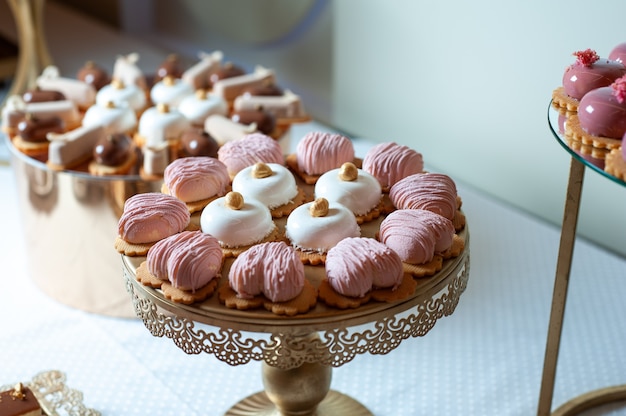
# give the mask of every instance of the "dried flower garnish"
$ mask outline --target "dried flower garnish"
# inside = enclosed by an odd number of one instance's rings
[[[587,49],[583,51],[576,51],[573,55],[577,57],[578,62],[586,67],[589,67],[598,60],[600,59],[596,52],[591,49]]]
[[[611,86],[612,87],[614,91],[613,93],[619,103],[622,104],[625,100],[626,102],[626,76],[623,76],[615,80]]]

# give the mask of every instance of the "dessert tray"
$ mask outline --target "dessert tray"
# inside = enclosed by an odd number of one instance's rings
[[[470,264],[469,231],[468,226],[458,235],[465,240],[465,249],[459,256],[444,261],[443,268],[433,276],[418,279],[418,287],[410,297],[396,302],[371,302],[354,309],[336,309],[319,302],[314,309],[305,314],[288,317],[279,316],[265,310],[241,311],[230,309],[221,304],[216,295],[201,303],[185,305],[170,301],[159,290],[144,286],[136,280],[136,269],[145,258],[122,256],[124,278],[137,316],[141,318],[154,337],[168,337],[187,354],[207,353],[233,366],[245,364],[253,360],[263,362],[263,379],[265,390],[240,401],[225,414],[230,415],[316,414],[321,416],[335,414],[372,415],[363,405],[346,395],[330,390],[331,369],[351,362],[359,353],[386,354],[398,347],[403,340],[426,335],[439,319],[452,314],[467,284]],[[324,272],[324,266],[305,266],[306,277],[315,284]],[[226,259],[220,284],[228,284],[226,271],[233,259]]]
[[[23,384],[31,389],[46,416],[58,416],[62,415],[73,416],[100,416],[99,412],[95,410],[87,408],[83,403],[83,396],[80,391],[69,388],[65,383],[66,379],[65,374],[57,370],[42,372],[35,375],[31,381]],[[7,385],[5,386],[0,386],[0,391],[11,389],[14,385]]]

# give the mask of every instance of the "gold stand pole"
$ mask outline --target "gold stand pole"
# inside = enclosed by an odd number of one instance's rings
[[[6,97],[17,94],[21,94],[28,89],[35,86],[36,78],[46,66],[51,65],[52,61],[46,45],[43,23],[44,17],[44,10],[45,0],[7,0],[14,17],[18,34],[18,41],[19,53],[16,73],[10,90]]]
[[[372,416],[371,412],[359,402],[346,395],[330,389],[332,374],[332,367],[318,363],[304,363],[298,367],[286,370],[274,367],[263,361],[262,377],[265,390],[248,397],[239,402],[228,411],[224,416],[330,416],[339,415],[362,416]],[[303,340],[313,340],[319,338],[317,332],[302,336]]]
[[[551,413],[551,409],[556,375],[556,370],[566,301],[577,226],[578,216],[584,176],[585,167],[583,163],[572,157],[562,225],[560,245],[559,249],[552,302],[541,387],[537,412],[537,416],[569,416],[578,414],[585,410],[607,403],[626,399],[626,385],[601,389],[584,394],[573,399],[558,408],[555,412]]]

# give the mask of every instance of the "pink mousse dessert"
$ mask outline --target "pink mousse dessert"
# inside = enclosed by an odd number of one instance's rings
[[[268,242],[254,246],[240,255],[231,266],[229,273],[229,282],[232,289],[242,298],[250,298],[262,294],[273,302],[283,302],[293,299],[301,293],[305,283],[304,266],[294,249],[283,242]]]
[[[204,156],[177,158],[164,169],[164,184],[167,188],[170,195],[172,195],[185,202],[190,202],[199,201],[215,197],[224,196],[230,183],[230,178],[226,166],[221,162],[215,158]]]
[[[240,139],[225,143],[218,151],[218,159],[225,164],[231,177],[234,177],[238,172],[247,167],[259,162],[285,165],[284,155],[279,143],[271,137],[261,133],[253,133],[244,136]]]
[[[621,140],[626,132],[626,75],[615,81],[611,86],[596,89],[586,94],[583,98],[580,103],[578,114],[581,128],[590,135],[604,137]]]
[[[327,277],[330,285],[337,292],[345,296],[356,297],[362,297],[373,288],[397,288],[403,279],[403,265],[399,255],[384,244],[372,238],[359,237],[357,238],[346,238],[329,250],[325,264]]]
[[[410,175],[423,172],[424,167],[422,154],[406,146],[398,144],[394,142],[388,142],[375,145],[367,152],[363,160],[362,169],[372,175],[378,180],[383,191],[387,192],[398,181]]]
[[[407,177],[398,182],[390,189],[389,196],[394,206],[398,209],[422,209],[431,211],[444,217],[450,220],[453,219],[457,210],[457,192],[455,183],[450,177],[444,174],[436,173],[419,173]]]
[[[149,272],[154,276],[162,280],[167,280],[176,288],[192,292],[204,286],[217,277],[222,265],[222,250],[216,238],[200,231],[184,231],[157,242],[148,252],[146,260]]]
[[[599,57],[595,51],[588,49],[586,50],[573,53],[577,58],[575,63],[566,68],[562,81],[565,92],[568,96],[578,100],[582,99],[585,94],[594,89],[610,85],[614,80],[626,74],[626,68],[622,63]]]
[[[623,64],[626,62],[626,41],[615,46],[611,51],[608,57],[609,60],[611,60],[619,62]]]
[[[135,194],[126,200],[123,212],[118,222],[118,232],[121,238],[129,243],[138,244],[152,243],[182,231],[190,224],[190,214],[186,205],[178,199],[169,195],[154,192]]]
[[[444,252],[451,247],[455,231],[452,222],[446,218],[430,211],[418,209],[395,210],[380,223],[379,240],[398,254],[403,262],[411,264],[423,264],[432,261],[435,254]]]
[[[297,166],[303,172],[309,175],[320,175],[328,171],[341,167],[341,165],[347,162],[353,162],[355,153],[352,142],[346,137],[339,134],[316,132],[310,132],[304,136],[297,146],[296,150]]]

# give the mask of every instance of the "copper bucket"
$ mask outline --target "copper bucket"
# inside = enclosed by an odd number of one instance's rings
[[[6,144],[11,153],[11,163],[15,173],[19,203],[22,216],[25,241],[28,254],[29,272],[36,285],[45,293],[59,302],[78,309],[93,313],[117,317],[136,317],[122,278],[119,255],[113,247],[117,231],[117,224],[127,198],[138,193],[160,191],[162,181],[146,181],[135,175],[108,177],[96,177],[86,173],[69,171],[59,172],[51,170],[46,165],[17,151],[5,136]]]

